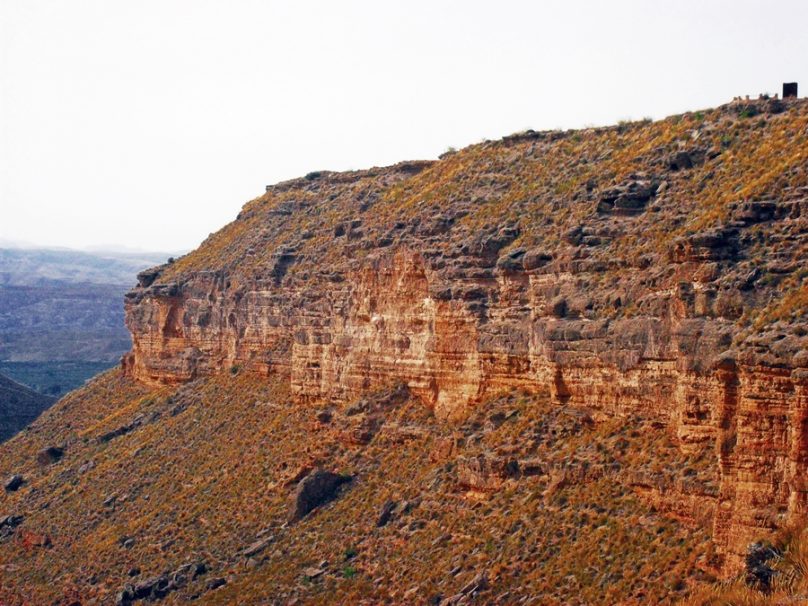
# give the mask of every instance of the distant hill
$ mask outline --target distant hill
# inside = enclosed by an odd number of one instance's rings
[[[36,249],[0,248],[0,286],[53,286],[54,281],[72,284],[87,283],[108,285],[113,284],[131,287],[135,280],[135,275],[142,269],[165,261],[169,255],[164,253],[140,253],[88,252],[65,249]]]
[[[34,420],[42,411],[46,409],[54,402],[55,398],[41,394],[0,374],[0,441],[7,439]]]
[[[129,348],[130,340],[123,323],[123,294],[135,283],[137,272],[166,259],[167,255],[161,253],[123,254],[40,249],[0,249],[0,361],[25,362],[41,362],[53,360],[115,361]]]
[[[123,296],[127,288],[117,284],[88,284],[76,285],[44,279],[38,286],[0,286],[0,361],[88,360],[115,360],[129,348],[129,336],[123,324]]]
[[[77,359],[75,360],[57,360],[18,362],[0,361],[0,373],[44,395],[59,397],[83,385],[90,378],[106,370],[116,363],[115,361],[89,361]]]
[[[0,371],[18,384],[23,384],[48,398],[20,397],[14,400],[13,409],[8,413],[0,401],[0,440],[14,433],[33,419],[55,399],[80,386],[90,377],[115,364],[130,347],[130,338],[123,321],[123,297],[127,289],[134,285],[138,271],[167,259],[169,255],[160,253],[125,253],[103,252],[94,253],[68,250],[0,248]]]

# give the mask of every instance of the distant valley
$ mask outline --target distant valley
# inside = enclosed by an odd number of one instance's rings
[[[138,271],[166,260],[169,255],[160,253],[141,253],[89,252],[53,249],[0,248],[0,374],[46,398],[19,398],[19,391],[3,389],[0,394],[0,440],[11,435],[59,397],[83,384],[89,378],[114,365],[130,347],[130,338],[123,321],[123,295],[135,282]],[[9,398],[12,392],[18,398],[12,406]],[[15,414],[4,414],[8,406],[15,410]],[[30,405],[31,409],[26,412],[20,409]]]

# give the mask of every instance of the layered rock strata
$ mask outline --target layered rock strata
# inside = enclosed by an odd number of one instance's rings
[[[246,205],[239,218],[178,263],[145,272],[126,300],[126,322],[133,336],[133,350],[123,361],[129,374],[148,383],[180,382],[242,366],[287,376],[300,403],[345,400],[373,388],[401,381],[445,419],[460,418],[481,399],[505,387],[550,388],[560,405],[584,406],[598,415],[651,415],[668,426],[684,449],[711,445],[718,454],[721,481],[718,495],[689,494],[681,485],[665,496],[672,510],[705,506],[714,512],[714,537],[731,570],[739,564],[748,543],[805,511],[808,455],[808,332],[805,328],[806,271],[801,261],[808,256],[808,191],[804,166],[808,108],[800,101],[774,112],[761,100],[762,123],[749,127],[732,105],[708,113],[706,117],[578,133],[527,133],[463,150],[434,163],[411,163],[352,173],[319,173],[268,188],[266,194]],[[778,173],[765,178],[742,157],[747,145],[768,143],[793,128],[797,155],[779,151]],[[755,196],[738,194],[725,203],[709,206],[710,187],[737,187],[752,181],[761,183]],[[729,133],[738,138],[737,150],[723,144]]]

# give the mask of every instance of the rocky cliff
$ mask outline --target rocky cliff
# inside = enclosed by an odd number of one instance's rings
[[[126,318],[134,346],[123,362],[126,374],[150,385],[172,384],[242,368],[283,378],[298,404],[344,402],[395,381],[403,383],[441,418],[461,422],[485,399],[502,388],[549,389],[557,406],[586,407],[598,419],[641,414],[666,427],[684,453],[709,445],[715,452],[719,483],[716,492],[692,491],[685,485],[664,491],[667,507],[680,517],[695,509],[712,511],[713,538],[729,571],[737,569],[749,542],[805,512],[808,456],[808,208],[808,102],[761,99],[649,122],[569,132],[525,132],[451,153],[434,162],[414,162],[350,173],[320,172],[273,186],[245,206],[239,217],[183,259],[140,274],[139,285],[126,297]]]

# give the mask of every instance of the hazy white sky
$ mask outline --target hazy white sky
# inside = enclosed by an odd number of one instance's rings
[[[779,91],[783,80],[800,80],[802,95],[808,88],[808,3],[804,0],[439,1],[99,0],[0,0],[0,239],[79,247],[115,244],[163,251],[190,248],[234,217],[244,202],[264,192],[264,185],[319,169],[353,169],[439,155],[449,146],[458,147],[530,127],[540,129],[609,123],[626,118],[655,117],[722,103],[737,95]]]

